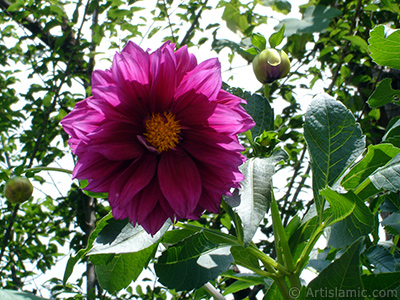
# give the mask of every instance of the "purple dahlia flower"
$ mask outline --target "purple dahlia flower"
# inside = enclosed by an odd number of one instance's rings
[[[220,64],[217,59],[211,59],[198,64],[195,57],[184,46],[174,53],[174,45],[167,43],[153,53],[146,52],[130,41],[120,53],[116,53],[110,71],[95,70],[92,75],[92,96],[76,104],[75,108],[61,121],[64,130],[71,136],[68,142],[73,152],[79,158],[73,171],[74,178],[87,179],[89,184],[86,189],[95,192],[107,192],[114,219],[129,218],[132,223],[141,225],[148,233],[155,234],[168,219],[175,220],[181,218],[198,219],[205,210],[218,213],[222,194],[229,194],[230,188],[238,188],[243,176],[237,169],[246,159],[240,152],[244,150],[238,141],[237,134],[246,131],[254,126],[254,122],[241,106],[243,100],[221,89],[221,77]]]

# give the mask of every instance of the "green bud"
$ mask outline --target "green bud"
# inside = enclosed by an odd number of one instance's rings
[[[257,79],[263,84],[270,83],[278,79],[283,78],[287,75],[290,69],[290,61],[287,54],[282,50],[270,49],[266,49],[254,57],[252,65],[253,65],[253,70]]]
[[[20,177],[16,176],[8,180],[4,189],[4,194],[7,199],[8,200],[13,203],[18,204],[22,203],[29,199],[32,195],[33,191],[33,187],[31,183],[28,178],[24,177]]]

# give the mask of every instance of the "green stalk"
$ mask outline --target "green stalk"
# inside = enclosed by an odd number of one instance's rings
[[[70,170],[65,169],[61,168],[51,167],[35,167],[33,168],[29,168],[22,171],[22,173],[31,172],[48,171],[53,171],[66,173],[68,174],[72,174],[72,171]]]
[[[271,213],[275,238],[275,245],[277,252],[277,254],[281,256],[280,260],[283,260],[284,264],[288,271],[289,275],[287,275],[290,282],[292,288],[294,287],[301,288],[301,284],[299,274],[295,272],[296,268],[295,264],[294,264],[291,252],[285,230],[282,224],[282,220],[281,220],[279,211],[277,203],[272,191]],[[283,253],[283,258],[281,257]],[[281,263],[283,261],[278,261]]]
[[[248,251],[259,259],[260,259],[263,264],[269,273],[276,273],[276,270],[280,272],[281,274],[288,275],[290,274],[286,268],[286,267],[281,264],[277,262],[273,259],[260,250],[252,243],[247,248]]]

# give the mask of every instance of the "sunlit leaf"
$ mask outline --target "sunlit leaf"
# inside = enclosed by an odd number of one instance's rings
[[[374,91],[370,96],[368,99],[368,103],[371,108],[377,108],[385,105],[389,103],[393,103],[398,104],[398,103],[400,96],[400,90],[393,90],[391,84],[393,79],[389,78],[384,78],[378,85]]]
[[[368,41],[370,45],[369,47],[370,55],[375,62],[380,65],[389,67],[397,69],[400,69],[400,30],[396,30],[389,33],[385,31],[385,25],[379,25],[373,29],[370,33],[370,37]]]
[[[36,296],[31,293],[5,289],[0,289],[0,299],[5,300],[45,300],[47,299],[43,298]]]

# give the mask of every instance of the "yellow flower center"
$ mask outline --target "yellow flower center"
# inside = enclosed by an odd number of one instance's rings
[[[145,121],[146,132],[143,134],[145,137],[148,143],[155,147],[158,152],[166,151],[175,147],[179,142],[179,134],[181,131],[181,127],[179,121],[175,120],[175,115],[169,112],[164,112],[163,114],[157,113],[155,114],[153,113],[150,118]]]

